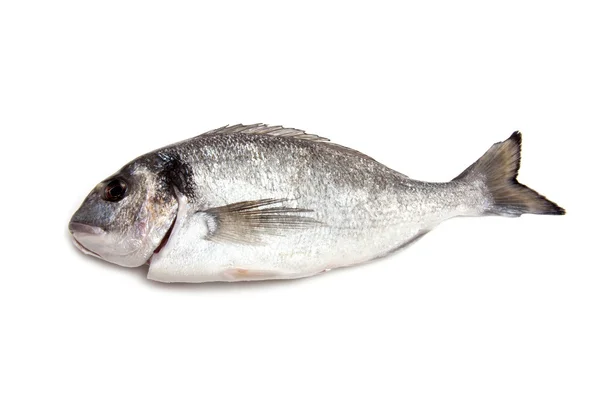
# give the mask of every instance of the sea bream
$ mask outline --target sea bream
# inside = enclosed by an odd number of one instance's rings
[[[505,141],[493,145],[483,156],[450,182],[436,183],[414,180],[381,164],[360,152],[335,144],[322,137],[294,129],[258,124],[226,126],[140,156],[97,185],[72,217],[69,227],[75,245],[83,252],[125,267],[137,267],[149,264],[148,279],[166,282],[236,281],[301,278],[332,269],[361,263],[384,256],[413,242],[447,219],[459,216],[542,214],[565,214],[562,208],[515,180],[520,164],[521,133],[515,132]]]

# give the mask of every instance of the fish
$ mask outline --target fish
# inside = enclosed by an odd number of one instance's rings
[[[505,141],[496,143],[480,158],[449,182],[429,182],[412,179],[383,165],[365,154],[301,130],[263,124],[225,126],[145,154],[128,163],[115,173],[95,186],[72,217],[68,225],[74,245],[84,253],[124,267],[148,266],[148,279],[163,282],[182,282],[243,281],[303,278],[336,268],[360,264],[391,254],[410,245],[447,219],[462,216],[498,216],[517,217],[523,214],[564,215],[566,210],[516,180],[520,165],[522,136],[517,130]]]

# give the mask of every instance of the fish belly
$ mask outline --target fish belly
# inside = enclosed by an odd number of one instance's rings
[[[198,239],[200,233],[193,226],[180,228],[177,237],[171,240],[163,250],[152,258],[148,275],[149,279],[165,282],[183,282],[244,281],[274,279],[290,279],[307,277],[336,268],[358,264],[383,256],[414,240],[433,227],[423,224],[402,224],[376,230],[333,229],[326,227],[287,233],[281,236],[265,237],[261,243],[237,243]]]

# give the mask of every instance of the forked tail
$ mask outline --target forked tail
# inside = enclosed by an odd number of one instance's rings
[[[520,165],[521,147],[521,133],[516,131],[507,140],[495,144],[478,160],[453,180],[480,181],[484,183],[487,198],[489,202],[486,206],[486,214],[510,216],[519,216],[524,213],[561,215],[565,214],[565,210],[540,194],[517,181],[517,176]]]

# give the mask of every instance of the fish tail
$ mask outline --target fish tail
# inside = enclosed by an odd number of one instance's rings
[[[486,202],[484,214],[508,216],[519,216],[526,213],[537,214],[564,215],[565,210],[550,200],[517,181],[517,176],[520,165],[522,133],[516,131],[507,140],[495,144],[479,159],[453,180],[463,180],[483,183],[486,195]]]

